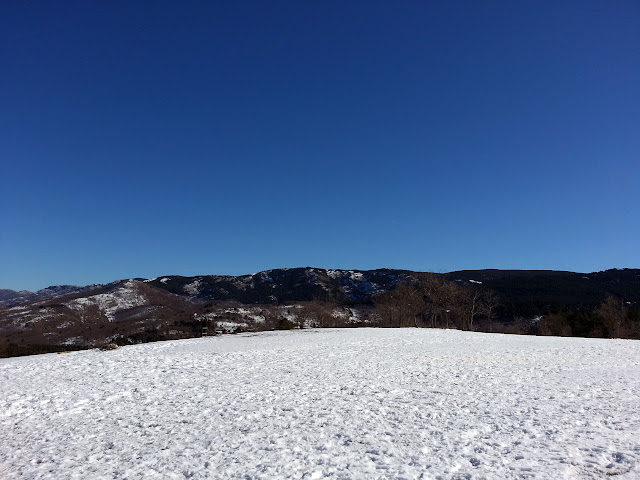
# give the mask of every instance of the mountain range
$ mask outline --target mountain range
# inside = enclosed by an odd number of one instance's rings
[[[418,282],[424,273],[397,269],[346,270],[305,267],[269,270],[250,275],[236,276],[207,275],[190,277],[172,275],[150,279],[141,278],[122,280],[103,285],[77,286],[52,286],[36,292],[0,290],[0,350],[12,346],[16,349],[38,346],[44,351],[62,346],[73,348],[96,346],[108,343],[135,343],[155,340],[185,338],[207,333],[273,329],[286,324],[290,325],[306,316],[318,318],[319,313],[309,313],[321,307],[332,320],[331,325],[346,326],[371,325],[375,317],[374,298],[395,288],[399,283]],[[515,317],[534,318],[555,310],[595,309],[608,294],[621,298],[629,305],[640,304],[640,269],[616,269],[590,273],[537,270],[487,270],[458,271],[437,275],[449,282],[481,290],[492,290],[501,298],[498,321],[509,322]]]

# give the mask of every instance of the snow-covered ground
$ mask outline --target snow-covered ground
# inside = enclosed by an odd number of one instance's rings
[[[228,479],[330,478],[335,479],[397,479],[626,478],[640,478],[640,341],[512,336],[425,329],[348,329],[274,332],[174,341],[126,347],[113,351],[87,351],[0,360],[0,479]]]

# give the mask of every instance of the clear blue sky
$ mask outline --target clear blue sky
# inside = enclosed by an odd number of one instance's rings
[[[4,2],[0,9],[0,288],[37,289],[54,284],[86,284],[171,274],[246,274],[270,268],[301,266],[368,269],[382,267],[442,271],[482,268],[558,269],[589,272],[614,267],[640,267],[640,3],[634,0],[516,1],[273,1],[247,2],[85,1]]]

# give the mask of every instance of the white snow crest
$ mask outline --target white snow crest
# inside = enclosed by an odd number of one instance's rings
[[[327,270],[326,272],[329,277],[333,279],[337,279],[341,277],[341,272],[338,270]]]
[[[364,281],[364,276],[361,272],[357,272],[352,270],[347,271],[335,270],[327,270],[327,275],[334,279],[338,279],[343,277],[343,275],[347,275],[352,281]]]
[[[364,277],[362,273],[360,272],[349,271],[350,276],[352,280],[357,281],[363,281],[364,279]]]

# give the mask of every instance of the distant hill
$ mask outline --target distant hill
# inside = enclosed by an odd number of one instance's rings
[[[481,282],[484,287],[494,290],[501,296],[504,307],[503,313],[507,315],[533,315],[546,313],[550,310],[562,310],[567,309],[588,310],[596,308],[609,294],[614,295],[632,303],[640,302],[640,269],[613,269],[589,274],[572,272],[541,270],[471,270],[452,272],[445,275],[448,280],[468,283],[472,281]]]
[[[161,277],[146,281],[153,286],[180,295],[188,295],[196,298],[221,301],[230,300],[248,304],[265,304],[307,301],[318,299],[329,300],[340,303],[366,302],[375,294],[386,292],[399,283],[412,277],[416,272],[385,269],[365,271],[361,270],[330,270],[307,267],[270,270],[250,275],[236,276],[205,276],[189,277],[173,276]]]
[[[269,270],[250,275],[234,276],[207,275],[190,277],[171,275],[150,279],[121,280],[107,285],[75,286],[54,286],[35,292],[0,290],[0,352],[9,345],[27,351],[27,346],[38,346],[42,349],[93,346],[111,342],[127,343],[191,337],[209,329],[228,332],[292,327],[304,317],[323,318],[324,325],[371,325],[375,320],[375,298],[392,290],[399,284],[420,282],[427,275],[436,275],[453,284],[463,285],[481,291],[492,290],[501,298],[497,321],[509,323],[515,318],[535,318],[557,311],[593,311],[609,295],[614,295],[632,306],[640,305],[640,269],[618,269],[589,273],[525,270],[469,270],[438,274],[389,269],[368,270],[339,270],[306,267]],[[325,313],[318,313],[321,305]]]

